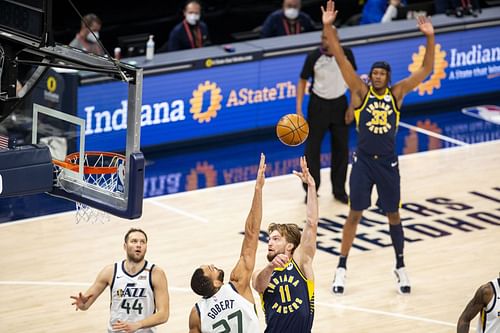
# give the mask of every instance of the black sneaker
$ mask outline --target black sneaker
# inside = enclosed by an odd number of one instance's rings
[[[335,200],[336,200],[344,204],[348,204],[348,198],[347,194],[344,194],[340,195],[334,195]]]

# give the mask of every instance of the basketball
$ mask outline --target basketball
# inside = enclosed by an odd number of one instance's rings
[[[303,143],[307,138],[309,131],[309,127],[307,121],[301,116],[297,114],[288,114],[279,119],[276,128],[276,132],[277,136],[282,143],[289,146],[297,146]]]

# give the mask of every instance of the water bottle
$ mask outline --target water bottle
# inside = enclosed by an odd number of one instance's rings
[[[150,35],[149,38],[149,39],[146,44],[146,60],[148,61],[152,61],[154,57],[154,52],[155,44],[153,40],[154,35]]]

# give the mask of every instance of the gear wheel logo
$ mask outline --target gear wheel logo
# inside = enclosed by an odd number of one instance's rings
[[[198,85],[197,89],[193,93],[190,103],[191,107],[189,112],[193,114],[193,119],[198,121],[200,124],[205,122],[208,123],[211,119],[216,117],[218,112],[221,108],[221,103],[223,98],[221,94],[221,90],[215,82],[206,81],[203,83]],[[204,97],[207,92],[209,93],[210,103],[207,110],[203,111],[203,101]]]
[[[446,52],[443,50],[441,50],[441,44],[436,44],[435,49],[434,69],[432,75],[428,80],[421,83],[415,89],[421,97],[427,93],[432,96],[434,89],[439,89],[441,86],[441,80],[446,79],[446,74],[445,70],[448,66],[448,62],[446,60]],[[408,66],[408,70],[412,73],[421,67],[424,57],[426,49],[424,46],[420,46],[418,53],[413,53],[412,57],[413,63]]]
[[[217,185],[217,172],[214,168],[214,166],[210,164],[206,161],[203,162],[196,162],[196,168],[191,168],[189,175],[187,175],[186,184],[186,190],[189,191],[199,189],[201,184],[199,184],[199,177],[202,176],[205,180],[205,188],[212,187]]]

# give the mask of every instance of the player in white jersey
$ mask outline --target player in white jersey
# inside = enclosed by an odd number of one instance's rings
[[[261,155],[251,209],[246,220],[244,238],[239,259],[230,276],[229,284],[224,284],[224,271],[212,265],[202,265],[192,274],[191,287],[195,293],[203,297],[192,309],[189,318],[189,333],[196,333],[205,332],[259,333],[259,322],[256,311],[254,298],[250,286],[250,280],[255,264],[255,260],[259,237],[262,217],[262,190],[265,179],[265,155]]]
[[[156,326],[166,322],[169,316],[169,299],[166,275],[162,269],[148,262],[144,259],[147,249],[147,235],[143,230],[131,228],[124,237],[124,249],[126,253],[126,259],[121,262],[109,265],[102,269],[92,286],[84,294],[80,293],[76,296],[72,296],[76,310],[87,310],[109,285],[111,293],[110,318],[108,326],[108,332],[145,333],[154,332]]]
[[[497,278],[479,287],[474,296],[469,302],[459,318],[457,326],[457,333],[468,333],[469,331],[470,322],[479,312],[480,314],[476,333],[500,333],[500,278]]]

